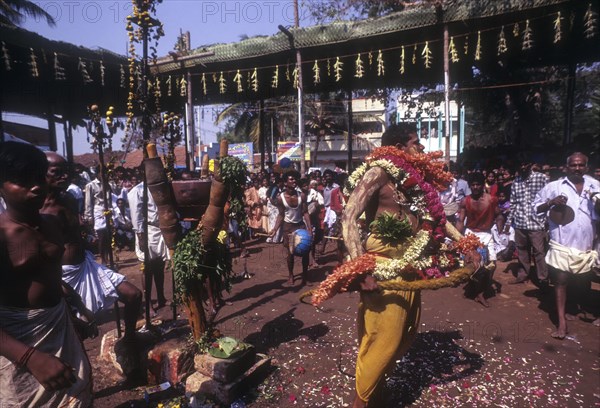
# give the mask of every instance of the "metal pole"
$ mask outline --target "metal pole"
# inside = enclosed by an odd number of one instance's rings
[[[196,144],[194,130],[194,117],[193,106],[192,83],[192,76],[190,70],[187,73],[187,100],[186,107],[187,125],[186,130],[187,128],[188,139],[190,151],[190,158],[189,160],[193,167],[191,169],[188,165],[188,170],[194,170],[196,167]]]
[[[306,174],[305,152],[305,137],[304,133],[303,104],[303,80],[301,56],[300,50],[296,47],[296,58],[298,73],[298,125],[300,149],[301,153],[300,168],[302,177]],[[298,0],[294,0],[294,25],[297,29],[299,26],[299,13]]]
[[[106,227],[106,235],[110,238],[109,265],[110,270],[116,270],[114,262],[114,259],[112,247],[113,231],[112,224],[112,214],[111,210],[112,198],[109,188],[108,179],[104,159],[102,130],[99,128],[100,124],[96,123],[97,128],[95,134],[98,148],[99,172],[101,184],[104,212]],[[120,316],[118,302],[115,302],[115,316],[117,328],[117,336],[120,338],[122,334],[120,320]]]
[[[274,153],[276,153],[274,147],[274,121],[272,116],[271,118],[271,145],[270,158],[269,156],[270,161],[274,162],[276,161],[276,157],[274,157]]]
[[[299,138],[301,157],[300,164],[300,168],[302,177],[304,177],[306,168],[305,161],[305,144],[304,131],[303,108],[303,97],[302,70],[301,55],[299,50],[296,50],[296,54],[298,73],[298,124]],[[297,5],[297,0],[296,1],[296,7]]]
[[[144,259],[143,263],[145,308],[145,325],[148,330],[151,326],[150,314],[151,302],[152,280],[153,276],[149,268],[150,264],[148,242],[148,206],[149,196],[146,173],[144,171],[143,182],[143,208],[142,212],[143,218],[143,231],[144,241],[143,245]],[[141,86],[142,98],[142,119],[143,141],[143,154],[145,159],[148,159],[147,147],[150,137],[150,119],[148,103],[148,90],[147,86],[148,68],[148,27],[145,23],[142,27],[143,50],[142,59],[142,82]]]
[[[348,149],[348,162],[346,171],[350,174],[353,169],[353,120],[352,93],[352,89],[351,84],[348,89],[348,117],[347,115],[348,123],[348,139],[347,143]]]
[[[264,171],[265,157],[265,150],[266,142],[265,137],[264,114],[264,100],[260,98],[259,103],[259,139],[260,161],[260,169]]]
[[[448,51],[449,49],[449,39],[448,26],[444,25],[443,39],[444,65],[444,108],[445,124],[444,135],[446,139],[445,142],[445,161],[448,163],[450,159],[450,98],[449,94],[450,90],[449,61]]]

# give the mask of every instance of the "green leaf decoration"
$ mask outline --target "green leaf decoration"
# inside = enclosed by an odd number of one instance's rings
[[[396,214],[388,212],[384,212],[377,217],[370,225],[371,231],[386,244],[391,244],[395,245],[413,235],[412,227],[410,222],[406,217],[399,219]]]

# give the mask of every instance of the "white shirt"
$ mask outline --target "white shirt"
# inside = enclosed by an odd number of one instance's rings
[[[498,231],[498,228],[496,224],[494,224],[491,229],[491,232],[495,248],[497,253],[507,248],[510,242],[515,240],[515,229],[511,226],[509,230],[508,234],[502,231]]]
[[[267,198],[267,195],[268,187],[262,186],[258,189],[258,194],[259,198],[262,202],[266,202]]]
[[[130,190],[127,196],[129,202],[132,226],[135,233],[143,233],[143,182],[137,185]],[[148,224],[158,227],[158,217],[157,208],[151,193],[148,191]]]
[[[83,192],[80,187],[75,184],[72,183],[68,186],[67,191],[68,192],[74,196],[77,200],[82,200],[83,198]]]
[[[318,201],[317,202],[320,206],[324,205],[324,199],[322,195],[318,191],[311,187],[307,196],[307,204],[309,204],[314,201]]]
[[[581,195],[578,195],[574,184],[565,177],[553,182],[548,183],[545,187],[538,192],[533,203],[534,212],[537,213],[537,207],[562,194],[567,197],[567,205],[574,211],[575,217],[572,222],[563,226],[555,224],[552,220],[548,219],[550,239],[562,245],[582,251],[586,251],[592,249],[595,232],[596,223],[591,221],[596,221],[600,218],[594,209],[594,205],[591,199],[591,194],[600,192],[600,182],[584,174],[583,189]]]

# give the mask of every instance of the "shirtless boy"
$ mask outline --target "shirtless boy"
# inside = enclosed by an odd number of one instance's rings
[[[300,176],[297,171],[291,171],[284,175],[285,183],[284,191],[277,198],[277,206],[279,213],[276,223],[269,237],[273,237],[280,226],[282,227],[283,245],[287,252],[287,263],[289,276],[288,281],[288,285],[293,286],[294,282],[293,268],[294,266],[294,255],[291,249],[289,240],[292,233],[299,229],[306,229],[312,236],[312,227],[308,211],[306,200],[306,195],[297,189],[298,183]],[[308,251],[302,258],[302,270],[301,285],[306,284],[309,259]]]
[[[479,239],[488,250],[489,264],[485,266],[476,273],[477,281],[472,285],[474,300],[486,307],[490,306],[485,298],[484,293],[491,283],[496,264],[497,256],[491,231],[493,225],[496,217],[500,212],[498,205],[498,199],[488,193],[484,192],[485,180],[484,176],[480,173],[473,173],[469,181],[469,187],[471,190],[471,194],[463,199],[459,206],[459,214],[458,228],[460,232],[466,234],[471,233],[477,236]]]
[[[76,335],[63,297],[61,260],[64,250],[64,243],[55,217],[38,214],[47,193],[46,179],[47,161],[45,155],[34,146],[12,142],[0,143],[0,193],[7,205],[7,211],[0,216],[0,272],[3,283],[0,287],[0,400],[3,406],[36,407],[56,407],[63,406],[88,407],[92,405],[92,386],[90,365],[81,342]]]

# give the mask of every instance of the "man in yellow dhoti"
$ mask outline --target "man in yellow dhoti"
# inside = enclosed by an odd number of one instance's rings
[[[416,334],[419,323],[421,302],[419,291],[381,291],[377,284],[381,277],[369,275],[360,283],[361,290],[358,317],[358,332],[360,345],[356,367],[356,395],[353,407],[365,407],[371,396],[393,361],[408,349]],[[387,213],[400,220],[408,221],[410,229],[417,242],[420,221],[418,212],[411,211],[409,200],[404,196],[398,187],[398,181],[391,176],[393,169],[388,171],[382,166],[372,166],[364,173],[351,194],[342,218],[343,237],[350,256],[354,260],[366,251],[372,253],[378,257],[395,258],[405,254],[410,248],[399,249],[385,244],[371,236],[367,241],[365,248],[361,245],[357,220],[364,211],[368,226],[381,215]],[[420,153],[423,149],[414,127],[402,124],[390,126],[382,137],[382,146],[394,146],[409,154]]]

